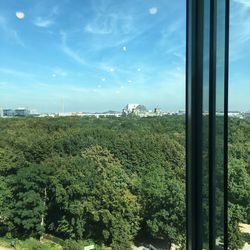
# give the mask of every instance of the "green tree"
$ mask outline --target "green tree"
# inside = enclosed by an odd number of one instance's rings
[[[3,147],[5,148],[0,147],[0,175],[3,176],[7,176],[12,174],[16,174],[16,171],[20,168],[24,166],[25,166],[25,161],[22,152],[15,150],[10,147]]]
[[[49,228],[55,231],[60,236],[64,238],[71,238],[76,240],[90,238],[110,244],[115,249],[129,249],[133,238],[138,230],[139,224],[139,214],[140,208],[136,196],[131,193],[130,189],[132,184],[130,179],[122,168],[120,163],[108,150],[98,146],[92,146],[83,151],[81,157],[77,156],[72,156],[65,158],[57,157],[49,163],[56,171],[55,175],[51,176],[52,189],[50,197],[54,200],[54,208],[51,207],[48,213],[56,215],[49,220]]]
[[[93,200],[95,209],[94,216],[99,225],[102,229],[102,234],[106,241],[107,242],[111,241],[111,246],[115,249],[130,249],[131,242],[136,233],[139,228],[139,222],[140,218],[139,215],[140,207],[135,196],[130,191],[131,181],[122,168],[119,162],[108,150],[98,146],[92,146],[82,153],[83,158],[89,159],[94,161],[97,173],[97,181],[95,184],[94,195],[97,199]]]
[[[244,244],[243,238],[243,234],[240,232],[239,223],[242,221],[244,217],[244,213],[242,207],[239,207],[241,206],[230,203],[229,202],[228,211],[228,248],[231,250],[235,250],[242,249],[242,248]]]
[[[44,226],[44,219],[46,212],[46,189],[48,188],[49,182],[48,184],[49,179],[48,178],[51,173],[51,169],[41,165],[34,164],[24,168],[18,170],[16,177],[11,182],[13,193],[13,198],[12,207],[10,211],[12,219],[18,233],[25,235],[41,236],[45,229]]]
[[[149,233],[155,238],[164,238],[171,246],[171,243],[180,244],[184,244],[185,240],[185,187],[184,183],[170,167],[151,165],[147,170],[142,179],[140,194],[140,200],[143,205],[143,210],[144,214],[143,216],[145,225],[148,229]]]
[[[7,232],[9,230],[10,230],[11,225],[10,214],[10,206],[12,199],[12,193],[10,188],[6,179],[6,177],[0,176],[0,234]]]
[[[247,222],[249,219],[249,215],[247,212],[248,208],[249,210],[250,198],[250,174],[247,172],[246,165],[242,159],[240,160],[234,158],[230,158],[229,163],[228,179],[229,187],[229,201],[233,204],[240,206],[241,208],[244,212],[246,217],[242,217],[243,221]]]

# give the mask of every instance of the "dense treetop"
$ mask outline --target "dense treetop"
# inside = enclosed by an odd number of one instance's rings
[[[79,240],[88,239],[111,246],[115,250],[120,250],[130,249],[131,242],[136,238],[150,238],[183,245],[185,240],[185,116],[169,116],[167,117],[135,118],[50,118],[0,119],[0,233],[12,232],[13,237],[25,237],[30,236],[39,237],[46,233],[54,235],[63,239]],[[231,226],[230,230],[236,230],[238,222],[250,222],[249,216],[250,212],[249,202],[250,192],[250,161],[249,157],[250,149],[250,122],[234,119],[230,121],[229,147],[230,151],[229,162],[230,218]],[[233,239],[232,249],[241,243],[241,236],[238,232],[237,239]]]

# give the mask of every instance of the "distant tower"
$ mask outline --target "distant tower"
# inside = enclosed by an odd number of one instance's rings
[[[64,98],[62,98],[62,110],[61,110],[63,114],[64,112]]]
[[[0,117],[3,117],[3,110],[0,106]]]
[[[157,107],[154,109],[154,113],[158,116],[161,115],[161,111],[159,107]]]

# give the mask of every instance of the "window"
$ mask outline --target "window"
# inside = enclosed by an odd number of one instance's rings
[[[185,86],[186,1],[117,0],[59,0],[15,1],[0,1],[0,45],[1,49],[0,72],[1,77],[0,105],[3,109],[0,122],[0,137],[1,181],[3,185],[1,209],[3,219],[3,240],[8,244],[17,237],[17,244],[36,244],[38,249],[47,243],[44,239],[53,240],[68,249],[80,249],[87,246],[101,249],[103,245],[117,249],[128,250],[133,243],[134,247],[161,248],[168,248],[172,245],[185,245],[186,230],[185,201]]]
[[[249,77],[248,63],[249,61],[249,28],[249,2],[247,1],[231,1],[230,6],[230,37],[229,48],[230,52],[229,61],[229,110],[228,114],[229,118],[228,125],[228,189],[228,220],[229,242],[229,248],[245,249],[249,243],[248,239],[249,235],[249,208],[250,187],[244,183],[250,183],[249,160],[249,147],[247,142],[250,141],[249,136],[250,127],[249,118],[249,113],[250,101],[248,94],[250,90],[248,81]]]
[[[48,0],[32,2],[24,1],[0,2],[0,42],[1,50],[0,73],[0,95],[1,101],[0,118],[0,179],[0,244],[48,246],[44,238],[51,241],[51,248],[58,244],[67,249],[90,249],[108,246],[118,250],[124,250],[136,245],[150,249],[169,248],[174,245],[191,249],[227,249],[227,121],[229,6],[229,0],[188,0],[186,5],[185,1],[141,0],[117,1],[89,0],[63,1]],[[186,112],[184,106],[185,80],[185,61],[186,65]],[[185,135],[187,150],[185,165]],[[187,23],[185,23],[185,12],[187,8]],[[187,125],[185,134],[185,111]],[[185,45],[188,51],[185,59]],[[32,237],[26,241],[20,239]]]
[[[223,248],[227,249],[227,223],[226,218],[227,210],[226,206],[227,202],[227,184],[226,180],[227,170],[227,102],[228,48],[229,5],[228,1],[188,1],[188,10],[187,67],[187,178],[188,212],[188,249],[218,249]]]

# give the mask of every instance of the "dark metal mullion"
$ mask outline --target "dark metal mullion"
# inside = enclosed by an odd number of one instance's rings
[[[229,61],[229,23],[230,17],[229,19],[230,11],[230,0],[225,0],[225,53],[225,74],[224,78],[225,82],[224,91],[224,218],[225,216],[224,225],[224,249],[228,250],[228,83]]]
[[[216,43],[217,35],[216,37],[217,29],[217,11],[216,4],[217,0],[211,0],[210,7],[210,50],[209,73],[209,149],[208,147],[209,153],[209,249],[211,250],[215,249],[216,232],[215,223],[215,172],[216,162],[215,158],[216,152],[216,74],[217,70],[216,67],[216,59],[217,41]]]
[[[203,79],[203,24],[204,20],[203,5],[203,0],[189,0],[187,5],[188,9],[188,16],[189,24],[188,22],[187,59],[187,135],[187,184],[188,206],[188,240],[187,248],[193,250],[198,250],[202,249],[203,222],[202,219],[202,140],[202,123]]]
[[[187,156],[189,152],[188,146],[189,142],[188,133],[189,135],[189,125],[188,127],[189,119],[188,115],[189,111],[188,110],[189,106],[188,101],[189,103],[189,89],[187,85],[190,73],[189,72],[188,62],[189,58],[189,54],[190,52],[188,47],[189,45],[189,41],[190,33],[189,35],[190,13],[189,8],[190,8],[189,4],[190,4],[189,0],[186,0],[186,85],[185,96],[186,114],[185,118],[186,126],[185,130],[186,134],[186,183],[186,198],[185,196],[186,202],[186,250],[190,249],[189,244],[190,226],[189,228],[188,218],[190,217],[189,200],[188,189],[189,191],[189,173],[188,168],[189,164],[189,160]]]
[[[187,129],[186,127],[187,165],[187,181],[186,185],[187,189],[187,249],[194,250],[201,250],[203,247],[203,234],[202,201],[202,185],[204,180],[202,177],[203,170],[202,153],[203,140],[202,133],[202,114],[203,110],[202,106],[204,97],[202,89],[204,84],[203,77],[203,55],[204,9],[204,0],[187,0],[187,58],[186,73],[187,77],[186,96],[186,108],[187,112],[186,119]],[[209,159],[209,249],[216,249],[216,208],[215,178],[216,172],[216,131],[217,127],[216,118],[216,104],[217,90],[216,86],[217,80],[217,41],[218,23],[217,16],[218,14],[217,5],[221,0],[208,0],[211,4],[210,14],[209,57],[209,139],[208,153]],[[228,109],[228,50],[229,34],[228,30],[229,26],[229,0],[225,0],[226,5],[225,40],[225,59],[224,112],[224,162],[225,166],[224,179],[224,210],[225,214],[224,237],[224,249],[227,249],[227,153],[227,133],[228,119],[227,115]]]

